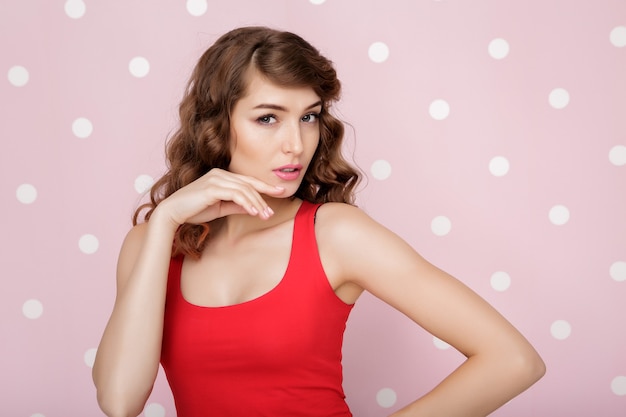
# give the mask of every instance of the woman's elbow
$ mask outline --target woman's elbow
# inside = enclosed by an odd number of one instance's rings
[[[151,392],[150,388],[147,392],[133,392],[134,390],[129,387],[125,388],[118,384],[98,385],[96,382],[96,394],[98,405],[105,415],[109,417],[136,417],[140,415]]]
[[[533,375],[534,379],[533,383],[537,381],[543,377],[545,375],[546,371],[546,365],[542,358],[537,354],[531,365],[532,367]]]
[[[526,389],[535,383],[545,375],[546,371],[546,366],[543,360],[540,356],[534,349],[530,348],[527,352],[524,352],[517,355],[515,368],[520,382],[524,387],[523,389]]]
[[[132,402],[122,396],[103,395],[100,390],[97,393],[97,399],[99,407],[107,417],[135,417],[139,416],[143,409],[143,404],[136,402]]]

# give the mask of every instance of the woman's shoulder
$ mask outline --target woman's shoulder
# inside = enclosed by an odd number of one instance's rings
[[[398,236],[374,220],[363,210],[357,207],[346,204],[336,203],[326,203],[319,208],[315,228],[320,256],[329,279],[335,288],[349,282],[356,285],[362,289],[370,286],[381,277],[381,265],[388,265],[399,258],[399,253],[405,253],[398,249],[406,246]]]
[[[372,218],[361,208],[347,204],[339,203],[326,203],[319,207],[316,223],[316,235],[321,243],[329,247],[339,255],[343,256],[354,255],[362,259],[364,254],[388,252],[388,248],[396,248],[400,246],[406,246],[406,242],[394,232]]]
[[[145,238],[147,232],[148,222],[143,222],[135,225],[128,231],[124,239],[123,246],[132,246],[141,245]]]
[[[317,211],[317,218],[322,219],[323,221],[332,223],[337,222],[342,223],[348,220],[364,216],[367,216],[364,211],[357,207],[357,206],[346,203],[336,202],[330,202],[328,203],[321,204]]]
[[[147,233],[148,223],[144,222],[133,226],[127,233],[123,241],[118,258],[118,272],[120,268],[124,269],[131,268],[146,238]]]
[[[357,239],[366,237],[369,231],[382,227],[359,207],[345,203],[334,202],[322,204],[319,208],[316,217],[316,228],[317,232],[320,236],[329,238],[338,243],[344,243],[353,242]]]

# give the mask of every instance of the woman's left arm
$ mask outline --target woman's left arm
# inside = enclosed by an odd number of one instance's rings
[[[321,255],[337,282],[359,286],[406,315],[430,333],[451,345],[467,357],[466,361],[427,394],[395,413],[393,417],[408,416],[438,416],[452,417],[486,416],[525,390],[545,374],[545,365],[536,351],[518,330],[483,299],[458,280],[428,262],[398,236],[374,221],[358,208],[340,204],[329,204],[320,208],[318,225]]]

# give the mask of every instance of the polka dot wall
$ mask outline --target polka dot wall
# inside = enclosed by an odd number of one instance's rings
[[[99,339],[113,303],[116,256],[134,208],[163,170],[163,141],[175,127],[178,102],[194,61],[222,32],[240,25],[268,25],[301,33],[335,62],[344,86],[344,95],[335,112],[348,123],[346,153],[368,174],[357,203],[372,216],[400,235],[428,259],[458,277],[501,311],[532,341],[547,362],[548,373],[537,385],[493,414],[499,416],[626,416],[626,75],[626,2],[619,0],[494,1],[418,0],[389,2],[352,0],[178,1],[3,0],[0,4],[0,100],[2,107],[0,166],[3,288],[0,292],[1,416],[39,417],[100,415],[90,374]],[[424,393],[462,362],[462,356],[443,341],[433,337],[377,299],[365,295],[352,313],[345,338],[344,363],[346,396],[355,416],[385,416]],[[173,402],[162,373],[142,415],[149,417],[175,416]]]

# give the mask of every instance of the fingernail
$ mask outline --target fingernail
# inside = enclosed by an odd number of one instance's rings
[[[253,215],[257,215],[259,213],[257,209],[255,207],[252,207],[251,206],[250,211],[252,214]]]
[[[269,207],[268,206],[265,210],[265,215],[268,217],[272,216],[274,214],[273,210]]]

